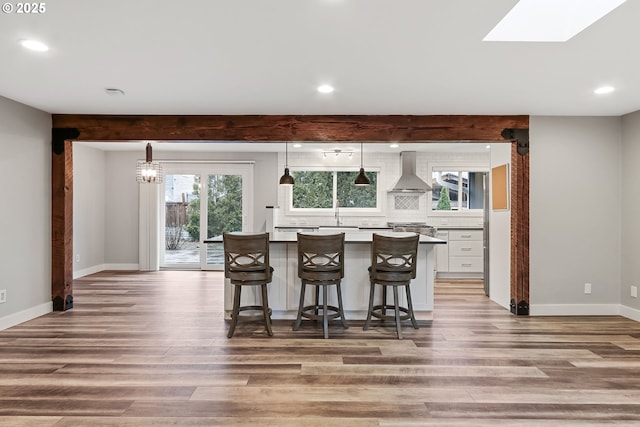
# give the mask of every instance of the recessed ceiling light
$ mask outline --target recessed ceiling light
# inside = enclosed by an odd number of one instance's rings
[[[565,42],[622,4],[627,0],[570,1],[566,0],[520,0],[489,33],[483,40],[488,41],[545,42]]]
[[[42,52],[47,51],[49,50],[48,46],[41,42],[34,40],[21,40],[20,43],[23,47],[28,49],[30,50]]]
[[[399,144],[395,143],[393,143],[388,146],[391,148],[398,148],[399,146]]]
[[[331,93],[335,90],[334,89],[331,85],[324,84],[317,87],[317,91],[321,93]]]
[[[489,149],[491,148],[491,145],[485,145],[487,146],[484,148]]]
[[[594,93],[599,95],[603,94],[607,94],[612,92],[615,91],[615,88],[611,86],[604,86],[594,90]]]
[[[298,143],[294,143],[293,146],[295,148],[301,148],[302,146],[302,144]]]

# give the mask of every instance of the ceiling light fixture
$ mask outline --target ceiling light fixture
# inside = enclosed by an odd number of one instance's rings
[[[365,173],[363,166],[363,142],[361,142],[361,165],[359,173],[356,178],[354,182],[356,186],[366,186],[370,185],[370,181],[366,174]]]
[[[317,91],[320,93],[326,94],[331,93],[335,90],[334,89],[331,85],[325,84],[324,84],[317,87]]]
[[[483,40],[488,41],[543,42],[565,42],[573,37],[612,11],[627,0],[572,1],[566,0],[520,0],[487,35]]]
[[[323,158],[326,158],[325,159],[329,156],[336,158],[340,157],[342,155],[347,155],[350,159],[352,156],[353,152],[351,151],[344,151],[341,149],[334,149],[331,151],[323,151]]]
[[[136,171],[136,181],[139,183],[152,183],[159,184],[163,182],[164,176],[162,167],[160,163],[152,160],[152,151],[151,144],[147,142],[146,149],[146,157],[145,162],[138,161]]]
[[[279,184],[284,185],[294,185],[295,182],[294,179],[290,174],[288,166],[288,143],[285,143],[285,166],[284,173],[281,177],[279,181]]]
[[[302,146],[302,144],[300,143],[294,143],[293,146],[295,148],[301,148]]]
[[[20,40],[20,43],[23,47],[33,51],[44,52],[49,50],[49,47],[45,44],[41,42],[34,40]]]
[[[388,146],[391,148],[398,148],[399,146],[400,145],[396,143],[392,143]]]
[[[611,93],[611,92],[615,91],[615,88],[611,86],[604,86],[594,90],[594,93],[599,95]]]

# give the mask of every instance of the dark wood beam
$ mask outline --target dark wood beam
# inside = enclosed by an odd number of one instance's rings
[[[502,132],[505,128],[528,129],[529,116],[402,116],[398,115],[384,116],[353,115],[315,116],[296,115],[278,116],[223,116],[219,115],[195,116],[158,115],[154,116],[128,115],[53,115],[53,126],[63,128],[77,128],[80,132],[79,140],[86,141],[176,140],[231,141],[384,141],[503,141]]]
[[[510,280],[511,288],[511,312],[517,315],[529,315],[529,277],[530,273],[529,246],[529,187],[530,159],[528,151],[528,131],[526,137],[526,150],[523,150],[523,138],[515,139],[512,145],[511,168],[511,263],[511,276]]]

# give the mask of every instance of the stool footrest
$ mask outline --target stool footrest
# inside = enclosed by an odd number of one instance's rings
[[[391,320],[395,321],[396,317],[395,318],[395,309],[396,309],[394,305],[377,305],[372,308],[371,313],[372,316],[382,320]],[[404,307],[398,307],[399,311],[406,314],[400,316],[400,320],[408,320],[412,318],[411,314],[410,314],[408,309]],[[382,313],[383,310],[390,310],[394,315],[387,315]]]
[[[324,318],[322,314],[316,314],[315,311],[321,312],[324,309],[322,305],[310,305],[304,307],[301,311],[301,316],[309,319],[316,320],[323,320]],[[340,311],[338,307],[330,305],[327,305],[327,319],[334,319],[340,317]]]

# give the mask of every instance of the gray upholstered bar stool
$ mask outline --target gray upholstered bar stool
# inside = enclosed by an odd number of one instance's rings
[[[267,286],[272,280],[273,269],[269,264],[269,240],[268,233],[223,233],[223,239],[225,266],[225,277],[229,278],[234,287],[233,306],[231,316],[231,324],[227,335],[230,339],[234,333],[241,311],[261,311],[266,330],[269,336],[273,335],[271,327],[271,310],[268,305]],[[241,289],[246,286],[261,286],[262,305],[253,305],[241,306]]]
[[[324,338],[328,338],[328,320],[339,318],[344,328],[348,328],[343,309],[341,286],[341,281],[344,276],[344,233],[334,234],[309,234],[297,233],[298,259],[298,274],[302,283],[297,318],[294,324],[293,330],[299,330],[303,317],[314,320],[323,320],[323,326]],[[315,300],[313,304],[305,306],[305,290],[308,285],[315,286]],[[338,306],[328,304],[328,286],[336,286]],[[319,301],[319,290],[322,286],[322,305]]]
[[[410,319],[414,328],[419,329],[414,315],[410,290],[410,281],[416,277],[416,261],[419,235],[415,234],[404,237],[397,237],[374,234],[371,255],[371,265],[369,269],[370,286],[369,307],[366,321],[363,329],[367,330],[370,324],[372,316],[383,320],[395,320],[398,339],[402,339],[401,321]],[[375,284],[382,285],[382,304],[374,306]],[[398,289],[401,286],[405,288],[407,303],[407,308],[399,305]],[[387,287],[393,288],[394,305],[387,304]],[[393,315],[387,315],[387,310],[393,311]]]

